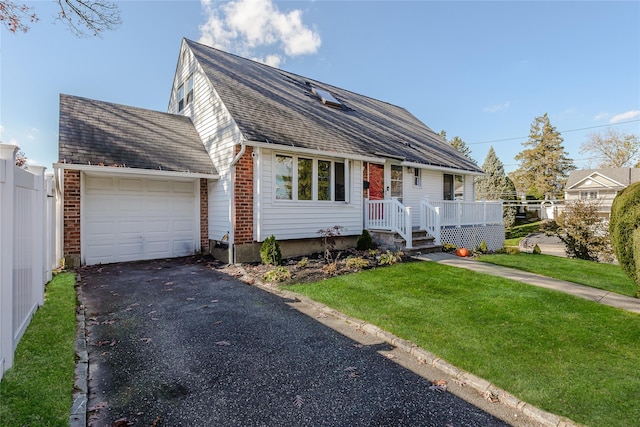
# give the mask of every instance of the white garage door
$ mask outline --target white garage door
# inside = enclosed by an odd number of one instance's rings
[[[193,254],[196,248],[199,204],[196,189],[193,181],[179,181],[145,178],[117,177],[96,177],[86,176],[84,183],[83,225],[82,229],[84,245],[84,262],[89,265],[104,263],[183,256]]]

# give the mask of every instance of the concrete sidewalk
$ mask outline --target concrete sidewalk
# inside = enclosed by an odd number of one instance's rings
[[[523,271],[460,257],[447,253],[440,252],[420,255],[416,257],[417,259],[435,262],[456,267],[463,268],[483,273],[502,277],[537,286],[562,292],[599,303],[636,313],[640,313],[640,299],[630,297],[599,289],[581,285],[574,283]]]

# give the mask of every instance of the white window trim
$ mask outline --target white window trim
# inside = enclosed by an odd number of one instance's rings
[[[274,188],[272,192],[272,201],[277,204],[284,203],[291,203],[312,204],[325,206],[328,204],[349,204],[351,192],[350,167],[350,163],[348,159],[335,159],[323,157],[318,157],[301,154],[302,155],[288,153],[274,152],[272,156],[272,181],[274,184]],[[291,158],[293,166],[292,177],[292,199],[277,199],[275,185],[277,178],[277,156],[287,157]],[[312,200],[298,200],[298,162],[299,158],[312,160]],[[327,161],[331,164],[330,168],[331,172],[330,178],[331,182],[330,187],[330,200],[318,200],[318,161]],[[345,201],[336,201],[335,187],[336,183],[335,178],[335,163],[340,163],[344,164]]]

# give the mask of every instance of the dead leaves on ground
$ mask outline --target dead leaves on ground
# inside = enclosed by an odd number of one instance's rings
[[[301,396],[300,395],[296,395],[293,402],[296,407],[300,408],[303,406],[304,402]]]
[[[447,381],[442,379],[432,380],[432,385],[428,388],[431,390],[436,391],[440,393],[447,391]]]

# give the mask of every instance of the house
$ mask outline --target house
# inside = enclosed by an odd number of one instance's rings
[[[60,98],[60,157],[55,167],[63,217],[61,226],[64,256],[83,264],[174,256],[210,248],[214,255],[229,262],[258,261],[261,242],[271,235],[276,236],[286,257],[321,251],[318,230],[341,226],[342,245],[352,245],[364,229],[394,233],[393,241],[414,249],[420,232],[439,243],[476,246],[483,240],[493,249],[501,248],[504,237],[501,202],[475,202],[473,178],[483,172],[404,108],[221,51],[186,39],[181,44],[167,114],[66,95]]]
[[[593,169],[573,170],[568,177],[565,187],[565,201],[570,202],[576,200],[588,200],[598,203],[600,216],[605,219],[609,219],[612,203],[618,192],[633,183],[640,181],[640,168],[604,168],[600,169]]]

